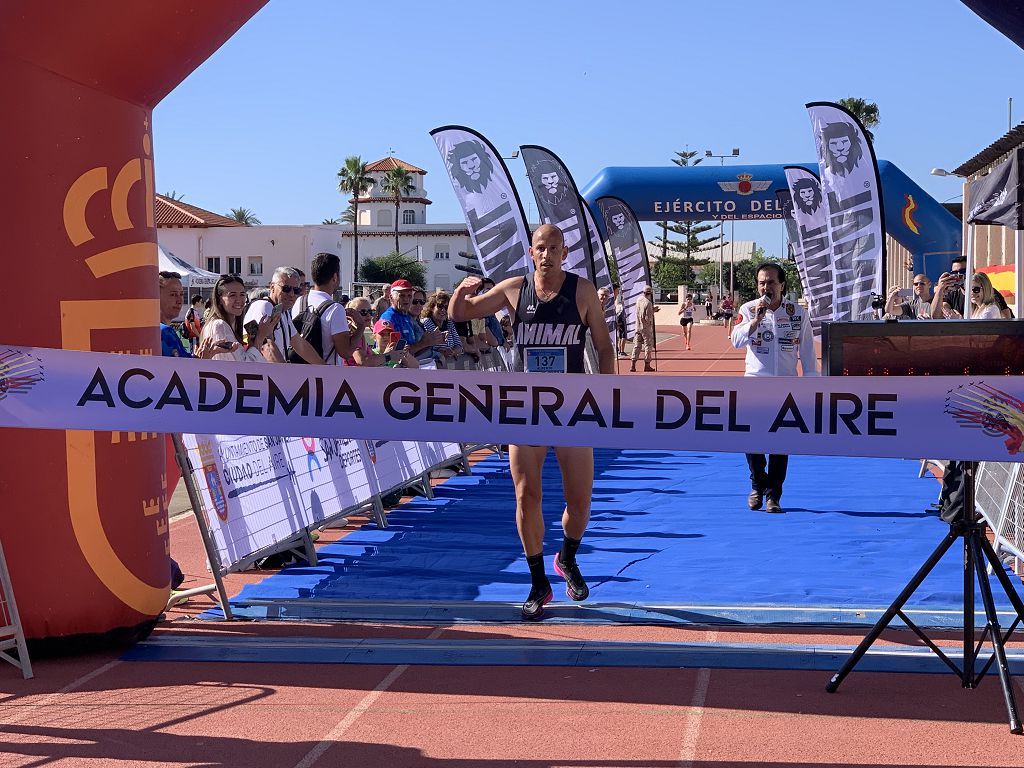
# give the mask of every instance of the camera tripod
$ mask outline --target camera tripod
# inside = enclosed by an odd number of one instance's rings
[[[977,462],[966,462],[964,469],[964,512],[950,524],[948,533],[902,591],[826,685],[826,691],[833,693],[895,617],[899,617],[960,680],[963,688],[975,689],[994,662],[997,667],[1011,732],[1020,735],[1023,730],[1012,687],[1004,645],[1024,618],[1024,604],[986,536],[984,523],[976,518],[974,496]],[[963,565],[964,602],[963,607],[963,665],[959,667],[902,611],[905,604],[944,555],[957,541],[962,541],[964,554]],[[991,584],[985,565],[990,565],[1017,615],[1005,633],[999,625]],[[987,622],[979,639],[975,640],[975,578]],[[992,652],[979,671],[977,667],[986,640],[991,644]]]

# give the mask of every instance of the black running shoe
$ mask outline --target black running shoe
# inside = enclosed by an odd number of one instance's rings
[[[532,621],[541,619],[544,614],[544,606],[553,599],[553,593],[549,582],[543,587],[533,586],[526,601],[522,607],[522,619]]]
[[[554,570],[566,580],[566,593],[569,598],[575,601],[581,601],[586,600],[589,595],[589,588],[584,579],[576,563],[564,564],[560,563],[559,553],[556,553],[553,560]]]

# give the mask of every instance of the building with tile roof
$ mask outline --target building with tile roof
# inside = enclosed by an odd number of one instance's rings
[[[157,227],[197,227],[201,228],[216,227],[235,227],[246,226],[231,218],[206,210],[179,200],[175,200],[160,194],[155,195],[155,219]]]

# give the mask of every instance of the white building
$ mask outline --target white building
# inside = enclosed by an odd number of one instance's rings
[[[192,264],[216,273],[236,273],[242,275],[248,285],[266,285],[277,266],[299,267],[309,276],[312,259],[320,252],[333,253],[341,259],[341,284],[346,293],[353,281],[354,234],[352,225],[275,225],[243,226],[232,220],[197,207],[157,195],[156,212],[158,242],[166,250]],[[466,273],[455,268],[470,263],[458,254],[474,252],[465,224],[428,224],[426,210],[431,203],[422,182],[426,172],[392,156],[367,165],[368,174],[378,180],[358,202],[359,262],[388,254],[395,249],[395,202],[381,194],[379,181],[386,171],[399,166],[409,171],[415,186],[415,191],[401,202],[398,240],[399,250],[407,259],[420,261],[426,270],[427,291],[439,288],[450,290]]]

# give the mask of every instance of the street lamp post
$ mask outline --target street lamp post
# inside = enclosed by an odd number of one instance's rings
[[[719,302],[721,302],[724,289],[724,219],[719,219],[720,234],[719,239]],[[720,158],[722,167],[724,167],[724,159],[728,157],[733,158],[738,157],[740,153],[740,148],[732,148],[731,153],[727,155],[723,154],[715,154],[709,149],[704,152],[706,158]],[[729,289],[731,297],[733,291],[734,248],[734,243],[731,248],[730,271]],[[732,230],[734,240],[734,224]]]

